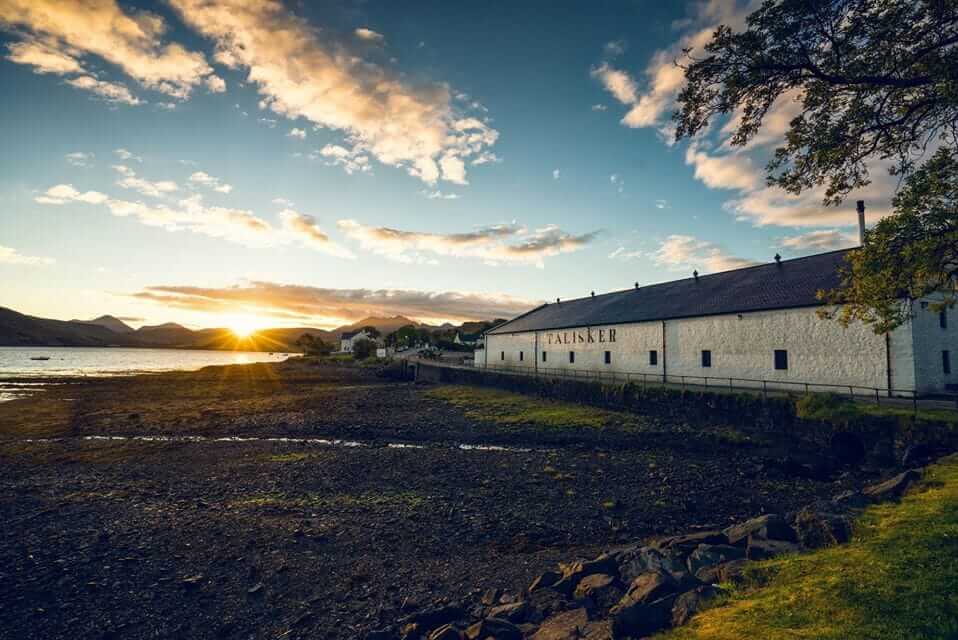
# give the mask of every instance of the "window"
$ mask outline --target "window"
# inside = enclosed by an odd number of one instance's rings
[[[702,368],[707,368],[711,367],[711,350],[703,350],[701,353]]]
[[[655,350],[650,350],[649,353],[649,365],[652,366],[657,366],[657,351]]]
[[[947,375],[951,374],[950,356],[950,352],[947,350],[942,350],[942,360],[943,372]]]
[[[544,351],[542,353],[542,362],[546,362],[547,360],[547,353],[548,352]]]
[[[574,351],[570,351],[569,354],[569,361],[570,363],[574,363],[575,361],[575,353]]]
[[[611,364],[612,358],[612,356],[611,351],[605,351],[604,354],[604,361],[606,365]]]
[[[501,360],[504,361],[504,351],[502,351],[500,357]]]
[[[787,350],[774,350],[774,368],[777,370],[788,370],[788,354]]]
[[[944,329],[946,329],[948,325],[947,322],[947,312],[943,309],[939,314],[939,326]]]
[[[525,352],[521,351],[519,353],[519,360],[520,362],[524,360],[524,353]]]

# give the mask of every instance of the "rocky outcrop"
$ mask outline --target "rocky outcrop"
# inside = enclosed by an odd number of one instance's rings
[[[474,607],[453,604],[420,612],[400,621],[399,634],[374,636],[380,638],[443,640],[572,640],[576,639],[611,640],[646,637],[669,627],[683,625],[724,593],[721,584],[744,582],[753,561],[844,543],[851,539],[853,514],[869,503],[899,498],[920,476],[920,471],[910,470],[858,492],[846,493],[788,515],[765,514],[720,530],[709,530],[663,538],[648,544],[621,547],[590,560],[576,560],[536,577],[523,595],[502,594],[497,590],[485,590]]]

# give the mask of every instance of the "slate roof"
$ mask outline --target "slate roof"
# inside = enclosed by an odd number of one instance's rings
[[[839,268],[850,249],[831,252],[699,276],[632,289],[543,305],[492,329],[487,333],[496,334],[587,326],[641,322],[724,314],[814,306],[822,304],[816,297],[816,291],[832,289],[840,284]]]

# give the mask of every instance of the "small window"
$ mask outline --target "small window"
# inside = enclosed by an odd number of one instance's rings
[[[611,364],[612,358],[612,356],[611,351],[605,351],[604,354],[604,361],[606,365]]]
[[[947,350],[942,350],[942,360],[943,372],[947,375],[951,374],[950,352]]]
[[[570,351],[569,354],[569,361],[570,363],[574,363],[575,361],[575,353],[574,351]]]
[[[520,362],[524,360],[524,353],[525,352],[521,351],[519,353],[519,360]]]
[[[707,368],[711,367],[712,361],[711,354],[711,350],[703,350],[701,353],[701,360],[703,368]]]
[[[505,355],[503,350],[500,355],[500,359],[503,361],[504,361],[504,357]]]
[[[774,368],[777,370],[788,370],[788,354],[787,350],[774,350]]]
[[[657,366],[657,350],[650,350],[649,353],[649,365],[652,366]]]
[[[948,325],[947,318],[947,314],[946,310],[942,310],[939,314],[939,325],[941,329],[946,329]]]
[[[546,362],[547,360],[547,352],[545,351],[543,351],[541,356],[542,360],[542,362]]]

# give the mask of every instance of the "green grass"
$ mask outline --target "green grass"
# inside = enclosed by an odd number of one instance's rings
[[[936,422],[954,425],[958,424],[958,411],[947,409],[919,409],[916,415],[912,407],[896,405],[878,405],[851,401],[835,394],[825,394],[816,393],[805,395],[796,402],[797,413],[800,418],[813,420],[848,421],[859,419],[866,416],[895,417],[905,424],[917,420],[923,422]]]
[[[447,401],[462,411],[470,419],[495,423],[504,426],[514,426],[523,425],[550,428],[573,428],[578,427],[601,428],[614,425],[638,427],[640,423],[635,416],[567,402],[555,401],[492,388],[462,385],[439,386],[427,392],[430,396]]]
[[[849,544],[760,563],[751,573],[745,584],[733,590],[729,599],[695,617],[689,625],[657,636],[662,640],[737,640],[743,638],[849,640],[958,639],[958,456],[952,456],[931,467],[920,485],[897,504],[890,503],[869,508],[859,519],[854,540]]]

